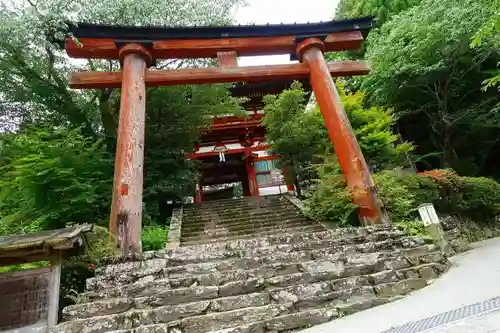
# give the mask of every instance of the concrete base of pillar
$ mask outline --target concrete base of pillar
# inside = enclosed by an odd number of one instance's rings
[[[454,251],[452,247],[447,240],[446,240],[444,231],[441,224],[439,223],[434,223],[427,226],[426,227],[427,231],[428,231],[435,243],[445,255],[453,255]]]
[[[183,208],[179,208],[173,210],[169,229],[167,242],[165,247],[168,249],[176,248],[180,246],[181,235]]]

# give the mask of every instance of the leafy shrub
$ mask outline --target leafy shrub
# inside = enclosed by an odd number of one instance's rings
[[[333,222],[341,226],[345,226],[353,223],[353,216],[357,206],[353,204],[350,194],[345,185],[345,182],[341,174],[328,174],[323,176],[318,181],[312,194],[305,202],[308,209],[308,215],[315,220]]]
[[[427,177],[423,177],[419,175],[415,174],[411,174],[400,178],[401,181],[407,188],[412,194],[416,203],[419,204],[426,203],[430,202],[435,204],[440,200],[440,195],[439,184],[431,178]]]
[[[490,220],[495,216],[500,215],[500,184],[492,179],[480,177],[461,177],[450,169],[440,169],[423,172],[415,175],[406,176],[403,180],[408,188],[415,194],[417,205],[426,202],[430,202],[434,204],[439,214],[446,215],[454,215],[471,218],[477,221],[484,220]]]
[[[396,222],[396,226],[401,229],[405,231],[408,235],[421,237],[427,239],[432,239],[425,226],[420,220],[403,220],[399,222]]]
[[[393,171],[382,171],[374,174],[373,176],[379,195],[393,222],[405,221],[418,219],[417,207],[423,203],[433,203],[439,215],[455,215],[470,219],[484,224],[500,215],[500,184],[493,179],[477,177],[461,177],[450,169],[439,169],[403,176]],[[328,162],[318,168],[319,179],[310,198],[305,201],[310,217],[322,221],[331,221],[341,226],[356,224],[356,207],[352,202],[352,197],[347,189],[343,178],[336,163]]]
[[[97,220],[108,214],[112,179],[112,161],[103,148],[102,143],[86,138],[77,130],[38,128],[30,128],[11,136],[6,135],[0,138],[0,215],[1,225],[0,232],[7,234],[62,228],[69,222],[84,223]]]
[[[461,213],[476,220],[489,219],[500,214],[500,184],[492,179],[481,177],[462,177],[463,184],[462,199],[459,203],[459,208]]]
[[[352,195],[346,187],[346,184],[337,163],[331,160],[328,160],[318,168],[319,179],[310,198],[306,200],[309,215],[314,219],[324,221],[332,221],[341,226],[350,225],[357,225],[359,222],[355,214],[357,206],[352,203]],[[377,187],[378,192],[391,218],[396,221],[410,217],[416,207],[415,202],[415,197],[399,176],[394,171],[383,171],[378,173],[374,174],[374,181]]]
[[[143,251],[148,251],[159,250],[164,248],[167,241],[168,230],[163,226],[152,224],[152,225],[143,227],[141,238]]]
[[[416,197],[408,187],[404,183],[401,177],[397,176],[393,171],[383,171],[373,175],[373,178],[378,191],[378,193],[386,208],[392,220],[397,221],[407,218],[416,208]]]
[[[324,157],[323,163],[319,164],[315,166],[316,172],[319,178],[315,179],[309,196],[305,201],[308,214],[311,218],[324,222],[332,222],[341,226],[355,224],[356,218],[355,213],[357,206],[352,203],[351,196],[346,186],[346,184],[335,156],[329,155]]]

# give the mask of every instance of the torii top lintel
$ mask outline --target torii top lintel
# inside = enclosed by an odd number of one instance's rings
[[[65,40],[65,49],[70,57],[81,58],[118,59],[120,46],[129,43],[139,43],[151,50],[153,58],[157,59],[180,58],[216,58],[218,52],[235,51],[238,56],[248,56],[282,54],[288,54],[295,55],[297,43],[307,38],[314,37],[324,40],[325,51],[340,51],[360,48],[364,35],[372,26],[374,17],[315,23],[296,24],[233,26],[174,27],[123,26],[82,23],[69,25],[68,32],[78,39],[78,43],[70,37]]]

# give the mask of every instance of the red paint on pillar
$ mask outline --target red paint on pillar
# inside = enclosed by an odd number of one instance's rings
[[[122,83],[119,122],[117,137],[117,142],[110,223],[110,232],[116,236],[121,250],[121,254],[135,256],[142,252],[141,239],[142,211],[143,178],[146,94],[145,75],[146,68],[151,62],[151,56],[145,48],[138,44],[127,44],[120,50],[120,57],[122,65]]]
[[[233,68],[238,67],[238,63],[237,54],[235,51],[226,51],[224,52],[217,52],[217,56],[219,64],[220,67],[231,68]]]
[[[330,139],[334,146],[335,152],[348,187],[353,195],[353,201],[359,208],[359,216],[364,224],[372,224],[389,223],[389,218],[383,211],[381,202],[378,196],[368,167],[354,134],[323,56],[324,43],[316,38],[309,38],[300,43],[297,48],[299,59],[307,64],[310,70],[310,81],[322,114]]]
[[[294,191],[294,185],[289,176],[289,173],[288,168],[286,165],[283,169],[283,174],[286,186],[287,186],[287,191]]]
[[[197,182],[196,187],[196,192],[194,200],[194,203],[201,203],[203,200],[203,194],[202,187],[199,182],[198,184]]]

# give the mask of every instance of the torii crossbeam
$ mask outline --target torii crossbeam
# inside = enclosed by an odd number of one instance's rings
[[[78,40],[68,37],[65,42],[65,49],[71,58],[120,59],[122,66],[122,72],[79,72],[70,74],[69,85],[73,88],[94,88],[121,87],[121,97],[110,226],[111,233],[116,233],[123,255],[141,253],[140,237],[142,218],[142,206],[146,86],[153,86],[289,79],[300,79],[309,78],[348,187],[353,195],[353,201],[359,208],[359,217],[366,224],[388,223],[376,192],[370,172],[357,142],[337,93],[332,76],[364,75],[370,71],[366,63],[354,61],[325,62],[323,52],[349,50],[359,48],[364,40],[363,34],[372,27],[372,17],[349,20],[318,23],[215,27],[191,27],[183,28],[115,26],[81,23],[69,26],[69,33]],[[147,70],[158,59],[180,59],[185,58],[218,58],[220,67],[208,68],[189,68],[174,70]],[[271,54],[290,54],[292,59],[298,59],[300,63],[284,65],[245,67],[238,67],[237,56],[273,55]]]

